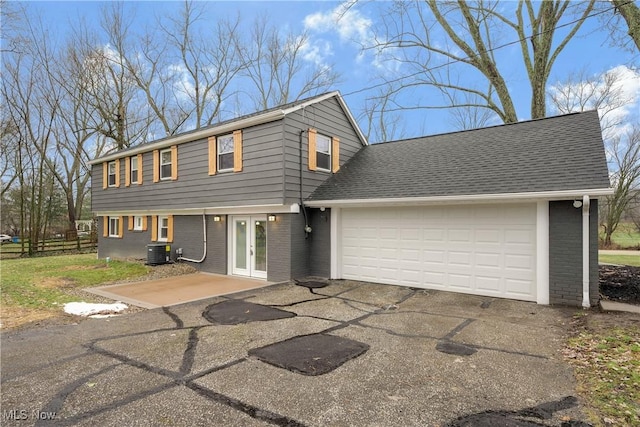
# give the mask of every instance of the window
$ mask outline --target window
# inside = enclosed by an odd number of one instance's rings
[[[138,175],[139,171],[138,162],[138,157],[133,155],[130,159],[130,169],[131,167],[130,174],[130,182],[133,183],[138,183]]]
[[[340,141],[339,137],[331,137],[324,135],[318,133],[316,129],[310,128],[308,131],[308,167],[310,171],[314,171],[319,170],[325,172],[337,172],[340,167],[339,151]]]
[[[138,231],[142,231],[144,230],[143,217],[141,216],[135,216],[134,219],[133,230]]]
[[[108,186],[111,187],[116,187],[116,175],[117,177],[116,171],[117,173],[116,161],[113,161],[108,163]]]
[[[234,168],[234,139],[232,134],[217,137],[218,171],[231,170]]]
[[[108,236],[111,237],[120,237],[120,218],[118,217],[108,217]]]
[[[163,180],[172,179],[172,149],[167,149],[160,151],[160,179]]]
[[[167,216],[160,216],[158,219],[158,241],[167,241],[168,239],[169,224],[169,220]]]
[[[331,169],[331,138],[321,134],[317,134],[316,139],[316,165],[318,169],[330,171]]]

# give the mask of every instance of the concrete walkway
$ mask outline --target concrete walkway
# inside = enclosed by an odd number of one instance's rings
[[[170,306],[199,300],[263,287],[272,284],[268,281],[207,273],[196,273],[186,275],[169,277],[162,279],[92,288],[86,290],[91,293],[144,308],[154,308]]]

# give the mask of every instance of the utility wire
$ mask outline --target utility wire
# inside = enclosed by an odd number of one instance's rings
[[[344,97],[367,91],[379,87],[394,83],[429,72],[460,62],[470,60],[473,58],[469,56],[463,58],[450,60],[442,64],[423,70],[418,71],[409,75],[403,76],[370,86],[359,89],[343,94]],[[616,5],[608,9],[595,12],[582,19],[582,18],[557,26],[536,35],[548,33],[574,24],[582,20],[585,21],[590,18],[598,16],[618,8]],[[487,50],[487,52],[491,52],[520,43],[531,39],[535,36],[532,35],[513,41],[505,43]],[[629,0],[629,1],[619,6],[622,7],[634,2],[634,0]]]

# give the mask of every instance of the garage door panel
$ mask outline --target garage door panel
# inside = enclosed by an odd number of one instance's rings
[[[342,271],[345,278],[446,290],[535,301],[536,206],[532,204],[524,205],[405,207],[369,209],[343,209],[342,214]]]

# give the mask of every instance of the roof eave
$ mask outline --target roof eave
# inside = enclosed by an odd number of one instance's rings
[[[211,136],[270,122],[283,118],[285,115],[285,110],[275,110],[266,113],[227,123],[218,126],[210,127],[196,131],[170,137],[148,144],[144,144],[128,150],[115,152],[90,161],[88,164],[91,165],[120,158],[125,154],[128,156],[160,149],[166,148],[171,146],[193,141]]]
[[[590,197],[598,197],[612,195],[614,190],[611,188],[598,188],[594,189],[584,189],[549,191],[535,192],[513,193],[482,194],[472,195],[437,196],[419,197],[387,198],[355,199],[325,200],[315,200],[305,201],[305,206],[312,207],[368,207],[391,206],[400,206],[457,203],[498,202],[530,201],[545,200],[551,201],[556,200],[579,199],[586,195]]]

